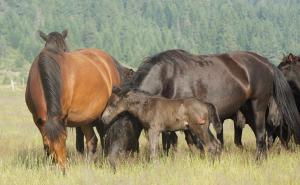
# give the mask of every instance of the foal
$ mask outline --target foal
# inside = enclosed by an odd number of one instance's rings
[[[220,144],[211,133],[209,129],[209,124],[212,123],[217,131],[220,129],[221,123],[216,110],[212,104],[202,102],[198,99],[193,98],[183,99],[172,99],[172,100],[156,96],[151,96],[142,91],[131,90],[121,97],[114,94],[112,95],[102,116],[102,120],[106,124],[112,121],[116,116],[125,111],[130,113],[139,119],[144,128],[148,130],[150,146],[150,159],[155,158],[157,153],[158,139],[159,134],[163,131],[173,131],[190,129],[195,134],[199,137],[204,146],[205,150],[212,154],[220,154],[221,150]]]

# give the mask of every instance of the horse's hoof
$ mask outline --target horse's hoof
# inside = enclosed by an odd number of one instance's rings
[[[267,155],[266,151],[258,151],[256,155],[256,161],[262,161],[267,159]]]
[[[242,150],[244,149],[243,145],[240,143],[235,143],[236,147]]]

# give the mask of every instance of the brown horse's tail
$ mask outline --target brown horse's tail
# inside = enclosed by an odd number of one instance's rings
[[[282,73],[276,66],[272,65],[274,70],[274,79],[273,83],[274,85],[273,89],[274,93],[274,98],[278,106],[279,110],[282,114],[284,121],[281,121],[282,123],[279,125],[283,126],[284,124],[283,122],[286,121],[285,122],[290,128],[294,136],[294,139],[296,144],[300,144],[300,117],[298,111],[292,91],[288,83]]]
[[[65,132],[65,128],[63,123],[60,118],[62,113],[60,101],[61,93],[61,76],[60,67],[53,57],[49,56],[42,52],[39,57],[39,68],[40,76],[42,83],[44,94],[45,99],[47,107],[47,120],[44,127],[44,131],[51,141],[55,141],[59,139],[61,135],[61,133]]]
[[[215,106],[213,104],[209,103],[207,103],[209,118],[209,122],[212,123],[215,130],[217,134],[221,133],[222,131],[222,123],[220,119],[217,111]]]

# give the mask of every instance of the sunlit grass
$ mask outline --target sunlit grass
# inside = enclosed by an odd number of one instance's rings
[[[274,148],[268,152],[268,160],[260,162],[255,161],[255,141],[253,133],[246,127],[243,137],[245,148],[243,151],[235,147],[233,143],[233,129],[230,121],[226,122],[225,127],[225,146],[220,161],[213,162],[207,159],[202,157],[197,153],[191,153],[186,145],[182,134],[179,135],[179,140],[178,151],[173,153],[168,157],[161,155],[157,163],[149,163],[147,159],[147,143],[143,133],[141,140],[141,152],[134,159],[126,160],[118,166],[115,175],[105,160],[99,155],[98,161],[94,164],[90,164],[85,161],[84,157],[76,153],[75,146],[74,131],[68,130],[68,148],[69,164],[66,176],[63,176],[60,171],[51,161],[44,156],[41,138],[39,133],[32,121],[31,115],[27,109],[24,100],[24,90],[19,90],[13,93],[8,89],[0,89],[0,105],[1,109],[0,116],[0,184],[21,184],[31,185],[50,184],[129,184],[211,184],[215,185],[250,184],[300,184],[300,148],[292,145],[292,151],[286,151],[280,148],[280,144],[276,143]]]

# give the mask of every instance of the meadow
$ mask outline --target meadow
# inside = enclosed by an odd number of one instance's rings
[[[67,174],[63,176],[58,168],[45,158],[40,134],[32,120],[31,115],[26,106],[24,98],[24,88],[19,87],[13,92],[7,87],[1,86],[0,92],[0,184],[36,185],[85,184],[159,184],[210,184],[214,185],[255,184],[300,184],[300,147],[291,144],[291,149],[287,151],[281,147],[279,141],[276,142],[274,147],[269,151],[267,160],[259,162],[255,161],[255,137],[247,125],[243,134],[244,151],[234,146],[233,141],[233,123],[229,120],[225,122],[225,146],[220,161],[213,162],[207,158],[201,157],[198,152],[191,152],[188,148],[184,140],[184,136],[179,133],[179,142],[178,151],[173,153],[168,157],[161,154],[157,163],[149,163],[147,160],[147,142],[143,133],[140,140],[141,152],[132,159],[124,161],[117,169],[115,175],[105,160],[99,155],[98,161],[94,164],[90,164],[86,162],[84,156],[79,155],[75,149],[75,134],[74,130],[69,129],[67,143],[68,147],[69,165],[67,170]]]

